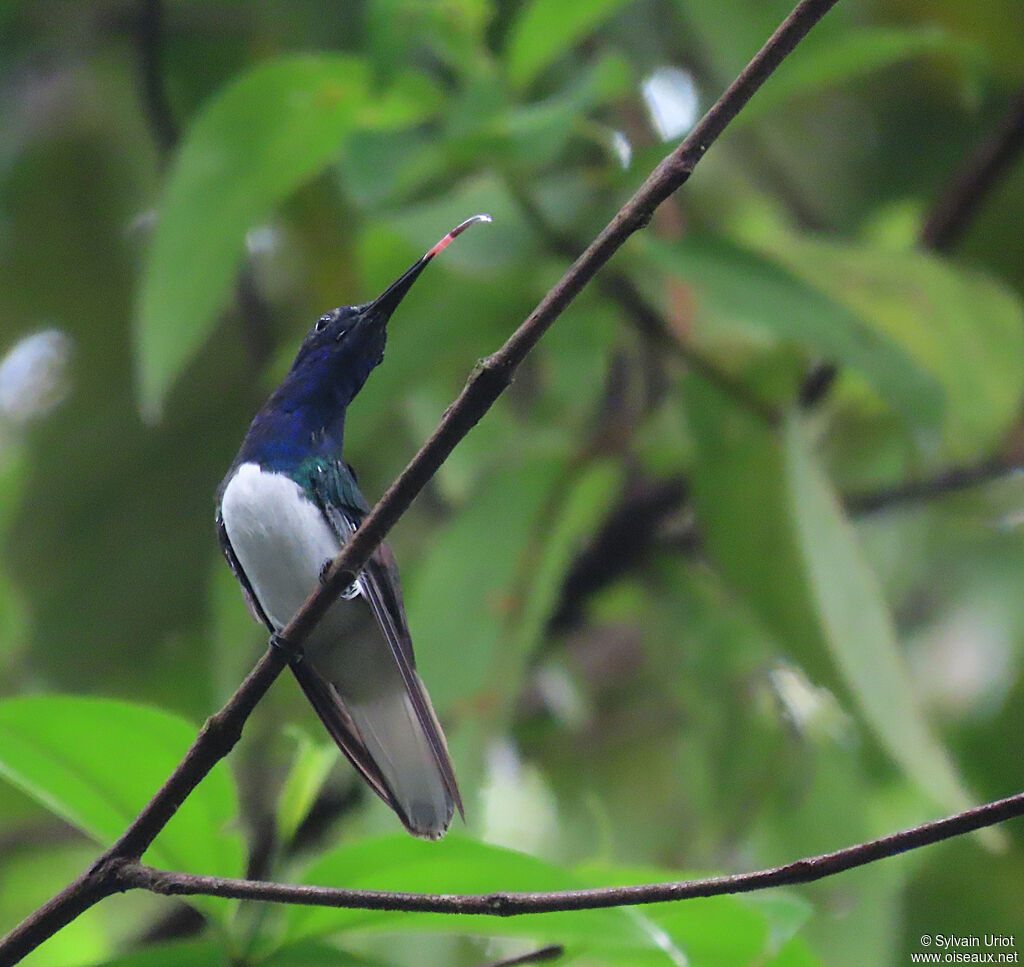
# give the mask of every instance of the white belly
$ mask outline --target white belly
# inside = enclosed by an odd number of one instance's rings
[[[241,466],[224,491],[221,512],[228,539],[261,607],[276,628],[284,627],[316,586],[323,565],[338,553],[340,544],[318,507],[308,500],[299,486],[284,474],[263,472],[256,463],[246,463]]]

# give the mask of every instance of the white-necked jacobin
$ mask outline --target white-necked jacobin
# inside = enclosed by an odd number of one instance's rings
[[[323,315],[306,336],[286,377],[256,416],[219,491],[217,526],[222,549],[242,586],[251,612],[274,633],[284,627],[309,595],[322,573],[370,510],[342,453],[345,412],[373,369],[382,361],[389,318],[427,264],[470,224],[491,219],[479,214],[449,232],[377,299],[365,305],[341,307]],[[334,603],[309,637],[301,656],[291,656],[290,665],[301,687],[335,741],[368,784],[397,814],[411,834],[433,840],[443,836],[461,800],[445,739],[427,693],[417,673],[395,560],[388,546],[381,543],[348,591]]]

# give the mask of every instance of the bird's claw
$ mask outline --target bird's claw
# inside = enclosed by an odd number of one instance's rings
[[[269,642],[270,646],[280,652],[282,656],[286,659],[289,665],[297,664],[303,660],[304,656],[302,649],[294,646],[282,635],[278,632],[274,632],[270,637]]]

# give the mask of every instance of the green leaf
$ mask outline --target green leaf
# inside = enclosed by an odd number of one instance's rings
[[[456,701],[475,696],[492,683],[508,617],[519,605],[515,592],[520,563],[537,518],[564,470],[565,457],[531,456],[490,476],[434,542],[406,583],[406,601],[420,672],[441,715]],[[517,691],[513,683],[502,682],[503,694]],[[460,657],[456,663],[450,659],[454,652]]]
[[[1015,294],[981,273],[924,253],[887,251],[809,238],[799,238],[774,232],[765,245],[795,275],[848,308],[901,348],[940,384],[945,395],[944,441],[950,458],[963,461],[990,451],[1016,419],[1024,390],[1024,310]]]
[[[856,703],[881,744],[908,776],[940,806],[954,812],[974,804],[946,751],[929,728],[915,695],[916,689],[901,652],[895,628],[875,574],[864,559],[854,529],[840,507],[835,491],[818,465],[797,418],[792,416],[785,425],[785,460],[789,502],[789,512],[815,604],[833,660]]]
[[[875,575],[862,556],[852,527],[803,439],[795,418],[788,422],[781,441],[775,431],[739,411],[720,392],[695,376],[687,379],[689,414],[697,448],[693,469],[696,501],[712,555],[731,583],[742,593],[780,644],[816,680],[832,687],[840,684],[881,745],[912,781],[944,809],[963,809],[972,802],[946,752],[928,728],[914,695],[913,685],[901,655],[893,623]]]
[[[220,967],[231,962],[231,955],[223,943],[209,940],[189,940],[175,943],[148,945],[123,956],[103,961],[102,967],[180,967],[184,965],[191,967]]]
[[[345,137],[356,129],[397,127],[424,115],[423,97],[407,89],[371,96],[370,72],[364,62],[348,56],[288,56],[262,63],[218,94],[199,114],[186,135],[162,197],[158,223],[143,273],[135,337],[140,404],[144,414],[155,419],[173,381],[206,339],[228,298],[244,249],[245,233],[279,202],[341,154]]]
[[[801,937],[795,937],[782,947],[776,955],[763,963],[763,967],[824,967],[824,963],[812,949],[810,945]]]
[[[760,421],[735,406],[721,391],[693,374],[684,383],[688,417],[696,446],[692,469],[695,504],[712,557],[731,586],[743,596],[780,646],[817,681],[833,686],[838,680],[828,658],[813,600],[806,583],[801,556],[788,514],[788,498],[783,450],[776,435]]]
[[[288,946],[274,951],[265,959],[259,959],[258,963],[264,967],[394,967],[392,960],[384,961],[361,952],[357,953],[349,953],[328,942],[310,941]]]
[[[921,56],[938,54],[950,57],[966,65],[978,61],[979,48],[958,37],[953,37],[936,23],[912,27],[868,26],[848,27],[841,33],[811,34],[741,113],[731,126],[733,130],[757,120],[794,98],[819,96],[824,91],[869,75],[883,69]]]
[[[506,52],[506,60],[510,81],[517,87],[525,87],[544,69],[585,37],[624,4],[624,0],[591,0],[585,3],[565,3],[560,0],[531,0],[521,11],[513,26]]]
[[[35,838],[30,834],[21,842],[17,832],[24,828],[16,820],[8,826],[4,813],[4,833],[14,833],[5,845],[3,859],[0,863],[0,935],[41,907],[82,873],[95,859],[95,845],[78,837],[62,841],[60,837],[41,837],[28,848],[28,842]],[[85,911],[58,931],[24,961],[26,967],[81,967],[94,964],[112,956],[125,932],[113,929],[109,908],[101,903]],[[136,917],[145,918],[148,910],[160,903],[153,897],[147,897],[137,892],[128,903],[131,912],[123,908],[118,911],[120,922]],[[138,899],[151,901],[139,906]]]
[[[543,635],[549,618],[560,597],[566,573],[584,542],[596,529],[608,512],[614,497],[622,487],[622,468],[609,461],[590,466],[574,480],[568,493],[560,501],[554,518],[545,524],[539,552],[526,570],[523,606],[514,624],[508,644],[501,648],[497,662],[498,676],[501,681],[517,680],[529,656],[533,654]],[[516,695],[508,694],[507,701],[512,702]]]
[[[760,254],[721,238],[696,235],[676,244],[649,243],[650,252],[661,266],[686,279],[696,291],[698,308],[731,322],[762,329],[775,337],[790,341],[857,371],[911,423],[935,428],[941,420],[944,398],[938,381],[896,338],[853,309],[779,265],[768,252]]]
[[[712,897],[647,905],[642,908],[645,917],[680,949],[692,964],[727,967],[744,964],[759,965],[782,948],[809,919],[812,909],[807,902],[792,894],[780,891],[772,894],[774,902],[761,904],[757,895]],[[628,885],[677,881],[689,878],[691,874],[657,867],[612,867],[596,864],[587,864],[574,872],[589,884]]]
[[[106,848],[114,843],[174,769],[195,738],[196,728],[184,720],[155,709],[112,700],[58,696],[9,699],[0,703],[0,775]],[[183,872],[238,876],[243,868],[243,842],[235,827],[238,821],[237,793],[229,769],[221,762],[190,795],[144,856],[155,865]],[[196,898],[204,911],[223,916],[226,906],[223,901]]]
[[[297,747],[293,763],[279,795],[276,813],[278,839],[282,842],[289,842],[308,813],[338,757],[338,747],[332,742],[317,743],[296,729]]]
[[[309,868],[302,879],[305,883],[352,888],[438,893],[487,893],[497,891],[539,891],[573,889],[588,885],[573,873],[528,855],[450,834],[442,843],[429,844],[404,836],[365,840],[338,848]],[[440,932],[464,935],[529,937],[539,942],[564,943],[568,949],[593,954],[630,952],[658,965],[686,962],[680,951],[635,910],[620,909],[588,910],[505,918],[293,907],[286,913],[285,942],[351,931],[385,931]]]
[[[147,945],[115,959],[103,961],[101,967],[223,967],[238,960],[224,943],[208,940],[189,940],[165,944]],[[381,962],[350,954],[326,944],[312,943],[301,943],[275,952],[265,959],[261,958],[247,962],[258,963],[267,967],[383,967]]]

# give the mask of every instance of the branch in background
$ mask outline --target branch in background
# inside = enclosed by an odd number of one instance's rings
[[[976,150],[936,203],[922,228],[919,241],[923,248],[942,253],[950,251],[963,237],[984,201],[1024,148],[1024,87],[1013,100],[994,132]],[[823,399],[834,382],[838,370],[832,363],[824,363],[813,368],[804,379],[799,398],[801,406],[809,409]]]
[[[802,0],[675,151],[668,155],[502,347],[479,363],[456,401],[447,409],[439,427],[381,499],[331,565],[330,569],[291,621],[277,636],[285,648],[270,647],[223,709],[209,719],[181,763],[117,843],[88,870],[0,941],[0,963],[14,963],[101,899],[123,888],[124,869],[139,859],[193,789],[236,744],[247,717],[285,666],[284,650],[298,650],[329,607],[364,566],[368,558],[463,437],[479,421],[512,380],[516,368],[562,312],[633,233],[647,225],[656,207],[686,182],[709,147],[779,65],[838,0]]]
[[[657,482],[639,481],[632,486],[607,518],[591,542],[575,559],[562,585],[560,603],[549,623],[549,632],[558,633],[579,624],[585,600],[642,562],[655,544],[658,534],[667,518],[678,511],[687,501],[689,489],[687,481],[680,476]]]
[[[1019,461],[1001,457],[987,459],[975,465],[952,468],[936,476],[864,493],[847,495],[843,500],[850,513],[856,515],[866,515],[908,504],[936,499],[952,493],[991,482],[1021,469]]]
[[[236,306],[241,318],[243,332],[251,363],[259,370],[269,361],[273,350],[273,339],[271,322],[273,313],[269,303],[264,295],[257,282],[251,266],[248,262],[240,269],[236,283],[235,298]]]
[[[310,807],[291,840],[283,845],[286,856],[293,857],[322,846],[340,819],[350,813],[365,801],[365,789],[361,782],[350,781],[340,788],[336,788],[330,785],[325,786]]]
[[[662,533],[669,520],[686,508],[690,488],[685,478],[673,477],[659,482],[641,481],[622,497],[584,551],[576,558],[563,583],[560,601],[547,629],[552,633],[562,633],[580,624],[587,600],[644,560],[652,550],[659,549],[690,556],[702,548],[703,540],[697,522],[690,520],[666,538]],[[934,476],[869,491],[843,495],[843,505],[853,517],[862,517],[888,510],[931,501],[998,480],[1024,469],[1018,456],[1000,456],[985,459],[976,464],[952,468]]]
[[[826,361],[815,364],[807,373],[802,381],[798,394],[797,403],[800,409],[808,410],[814,408],[826,397],[833,386],[839,373],[838,367],[835,363]]]
[[[939,252],[947,252],[961,240],[975,217],[982,202],[1005,174],[1024,148],[1024,87],[1011,102],[1008,110],[990,136],[976,149],[935,204],[921,231],[920,242],[923,247]]]
[[[752,892],[769,888],[809,883],[884,859],[953,838],[1024,815],[1024,792],[958,814],[834,852],[802,859],[782,866],[749,873],[694,880],[632,886],[532,893],[448,894],[426,894],[300,886],[166,872],[124,860],[115,873],[121,889],[137,888],[168,896],[198,895],[333,908],[485,916],[506,916],[616,907]]]
[[[658,348],[672,352],[709,382],[719,388],[739,405],[765,422],[773,424],[778,422],[779,414],[769,405],[752,394],[744,384],[719,368],[716,364],[684,341],[668,326],[658,309],[651,304],[626,274],[610,269],[594,283],[605,296],[618,304],[640,333],[649,338]],[[551,224],[531,197],[519,184],[509,180],[506,185],[535,229],[552,251],[565,258],[573,258],[580,247]]]
[[[195,936],[202,932],[207,927],[207,920],[199,911],[183,902],[175,906],[171,911],[153,924],[140,936],[138,943],[142,945],[160,944]]]
[[[180,140],[180,132],[168,97],[162,61],[164,46],[164,9],[162,0],[138,0],[138,7],[131,28],[136,50],[142,112],[157,148],[161,167],[165,169]],[[261,291],[250,266],[247,262],[238,273],[235,289],[235,303],[241,321],[242,333],[250,362],[256,370],[261,370],[272,354],[271,307]],[[250,875],[257,869],[260,858],[270,855],[273,841],[257,839],[251,850]],[[175,924],[169,921],[168,930]],[[264,825],[265,830],[274,828]]]
[[[166,166],[180,139],[180,131],[174,117],[166,89],[165,73],[162,69],[164,10],[162,0],[139,0],[139,7],[133,23],[133,35],[137,49],[140,96],[144,116],[157,146],[161,167]],[[239,272],[235,290],[235,305],[241,320],[243,334],[250,361],[257,370],[262,369],[271,356],[273,345],[271,329],[272,310],[256,281],[251,265],[245,263]]]
[[[555,944],[547,946],[525,954],[504,959],[490,963],[485,967],[517,967],[521,965],[545,962],[557,959],[564,955],[565,951],[563,946]]]
[[[755,125],[739,131],[734,137],[734,150],[742,157],[752,181],[761,185],[780,200],[793,220],[802,231],[813,233],[825,232],[831,227],[806,196],[800,177],[794,178],[780,160],[775,144],[765,136],[764,129]],[[687,64],[705,85],[715,89],[725,81],[714,68],[711,53],[700,40],[701,32],[682,7],[676,4],[675,15],[682,18],[689,28],[685,33],[681,62]]]
[[[163,48],[163,9],[162,0],[140,0],[134,26],[134,34],[138,52],[138,65],[143,113],[157,146],[162,164],[166,162],[167,158],[177,145],[180,135],[167,95],[161,63]]]

